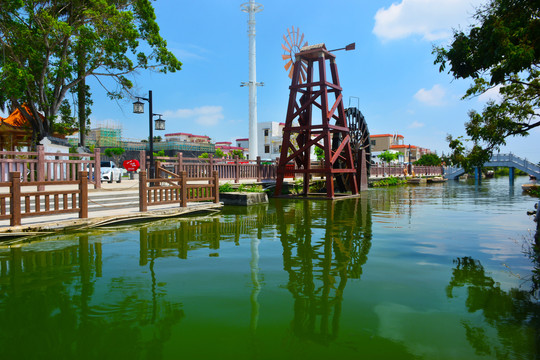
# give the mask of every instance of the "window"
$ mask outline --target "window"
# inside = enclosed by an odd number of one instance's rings
[[[374,146],[376,145],[376,140],[371,140],[371,145]]]
[[[269,134],[269,129],[264,129],[264,136],[268,136]]]
[[[270,153],[270,146],[269,145],[265,145],[265,153]]]

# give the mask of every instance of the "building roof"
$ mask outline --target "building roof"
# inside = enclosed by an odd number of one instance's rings
[[[228,144],[229,145],[233,143],[231,142],[224,141],[222,142],[215,142],[215,145],[221,144],[226,145]]]
[[[242,138],[240,139],[236,139],[236,141],[249,141],[249,138]]]
[[[396,149],[407,148],[416,149],[417,147],[418,146],[410,145],[391,145],[390,148],[392,149]]]
[[[210,137],[209,136],[197,135],[192,134],[188,133],[172,133],[168,134],[165,134],[166,138],[168,136],[179,136],[183,135],[191,137],[207,138],[210,139]]]
[[[399,138],[404,138],[404,136],[403,135],[395,134],[396,135],[390,134],[373,134],[375,135],[370,135],[370,138],[387,137],[393,137],[395,136]]]

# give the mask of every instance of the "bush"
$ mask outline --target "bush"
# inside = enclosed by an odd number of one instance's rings
[[[375,187],[388,186],[392,186],[401,185],[406,183],[406,180],[401,178],[391,176],[387,178],[373,183],[372,186]]]

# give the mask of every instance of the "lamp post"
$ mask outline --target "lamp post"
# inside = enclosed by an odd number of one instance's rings
[[[140,114],[144,113],[144,104],[139,100],[146,100],[149,104],[149,135],[150,157],[149,174],[149,178],[154,178],[154,172],[153,165],[154,167],[153,146],[153,130],[152,121],[154,116],[160,116],[155,122],[156,130],[165,130],[165,120],[163,119],[161,114],[157,114],[153,113],[152,91],[149,90],[148,98],[140,97],[136,97],[137,101],[133,103],[133,113]]]

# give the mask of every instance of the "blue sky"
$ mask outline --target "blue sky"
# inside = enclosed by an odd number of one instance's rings
[[[339,48],[356,41],[356,51],[335,53],[346,107],[350,97],[358,97],[360,108],[366,118],[371,134],[396,132],[406,137],[404,142],[442,152],[448,152],[446,134],[463,135],[468,109],[481,110],[486,99],[460,100],[470,81],[457,81],[445,73],[440,73],[433,63],[432,45],[448,44],[453,28],[466,28],[476,7],[486,0],[357,0],[311,1],[259,0],[265,9],[257,15],[257,80],[266,84],[258,89],[258,121],[284,122],[290,82],[281,60],[283,36],[291,26],[299,27],[309,44],[325,43],[328,49]],[[241,81],[248,81],[248,54],[247,15],[239,9],[244,1],[216,0],[182,1],[176,0],[157,0],[154,5],[162,36],[167,40],[169,47],[184,64],[178,73],[161,74],[141,72],[134,77],[135,92],[144,96],[152,89],[154,100],[154,112],[163,114],[166,121],[166,132],[154,132],[155,136],[178,131],[210,136],[213,141],[231,141],[248,136],[248,88],[239,86]],[[148,116],[132,114],[132,99],[110,101],[95,81],[90,81],[94,98],[92,124],[115,123],[123,126],[123,137],[141,139],[148,136]],[[527,138],[509,140],[508,151],[536,162],[540,161],[540,146],[537,140],[540,133],[538,129]]]

